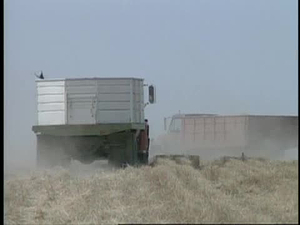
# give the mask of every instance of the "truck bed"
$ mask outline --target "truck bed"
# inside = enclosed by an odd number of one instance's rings
[[[298,147],[298,116],[266,116],[244,115],[240,115],[238,116],[222,116],[200,117],[191,117],[187,116],[182,119],[182,130],[180,133],[181,142],[189,149],[217,149],[244,150],[248,149],[251,153],[257,151],[257,152],[266,151],[278,151]]]

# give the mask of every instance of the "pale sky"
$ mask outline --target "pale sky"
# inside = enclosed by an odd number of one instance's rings
[[[180,112],[185,113],[247,114],[298,115],[298,2],[294,0],[140,0],[133,1],[99,0],[7,0],[4,7],[4,37],[5,123],[5,158],[9,161],[24,160],[35,160],[35,137],[30,127],[37,122],[34,71],[43,70],[45,78],[98,77],[137,77],[144,78],[146,82],[155,84],[157,89],[157,104],[146,106],[146,116],[149,120],[152,138],[163,132],[163,117]]]

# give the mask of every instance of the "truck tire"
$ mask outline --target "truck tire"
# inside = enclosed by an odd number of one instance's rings
[[[121,168],[125,166],[123,165],[126,164],[126,163],[123,157],[122,158],[122,153],[126,150],[123,148],[112,148],[111,147],[110,152],[108,156],[108,161],[109,165],[117,168]]]
[[[138,164],[137,142],[135,135],[135,131],[128,131],[130,132],[126,132],[113,134],[109,136],[110,142],[110,147],[108,159],[109,163],[110,164],[117,167],[126,167],[126,165],[130,165],[132,166]]]

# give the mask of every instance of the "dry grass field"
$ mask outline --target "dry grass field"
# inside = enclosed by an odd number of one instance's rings
[[[122,170],[113,171],[92,170],[75,165],[73,169],[68,170],[57,168],[50,171],[36,171],[23,175],[11,175],[5,178],[5,224],[105,224],[128,223],[294,223],[298,223],[298,161],[284,161],[250,160],[244,162],[239,160],[224,161],[220,160],[201,162],[201,168],[197,170],[190,166],[188,160],[178,163],[168,160],[160,160],[155,167],[146,166],[141,168],[130,167]]]

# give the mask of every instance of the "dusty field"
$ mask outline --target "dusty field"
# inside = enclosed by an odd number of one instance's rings
[[[201,170],[195,170],[186,162],[179,164],[164,159],[156,167],[130,168],[114,171],[88,170],[77,165],[70,171],[58,168],[51,171],[44,171],[34,172],[29,175],[11,176],[5,178],[5,224],[97,224],[134,223],[298,223],[298,161],[283,162],[251,160],[244,162],[238,160],[203,162]]]

